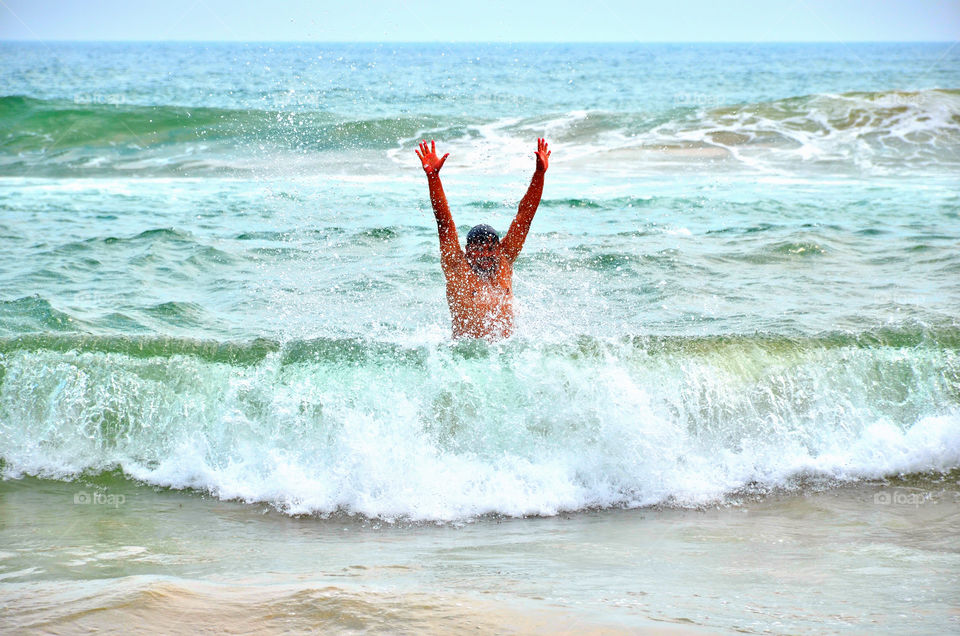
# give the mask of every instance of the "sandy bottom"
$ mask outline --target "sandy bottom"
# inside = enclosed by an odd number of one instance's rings
[[[117,478],[68,483],[31,479],[0,481],[0,632],[213,633],[265,633],[315,631],[345,633],[863,633],[956,633],[960,626],[960,474],[942,476],[745,498],[736,504],[702,510],[614,510],[573,513],[551,518],[483,519],[459,524],[387,523],[344,516],[290,518],[261,505],[223,502],[193,493],[157,490]]]
[[[55,592],[48,590],[30,599],[37,610],[28,622],[11,622],[10,628],[58,634],[89,633],[194,633],[239,634],[319,631],[325,633],[507,633],[530,634],[594,634],[629,633],[704,634],[705,630],[649,620],[645,626],[635,621],[630,626],[596,619],[584,620],[575,613],[561,608],[523,608],[521,603],[494,602],[435,593],[386,593],[292,584],[262,585],[250,584],[176,583],[162,578],[136,577],[110,585],[71,584]]]

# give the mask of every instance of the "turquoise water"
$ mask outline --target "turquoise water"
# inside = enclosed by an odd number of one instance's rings
[[[31,475],[69,481],[118,469],[131,480],[270,505],[290,514],[347,513],[382,519],[461,521],[488,514],[520,516],[625,506],[700,506],[784,488],[801,493],[810,478],[836,483],[909,473],[936,474],[960,467],[960,63],[960,51],[945,45],[467,45],[1,44],[0,61],[0,460],[7,480]],[[504,343],[451,342],[434,222],[414,144],[426,137],[451,154],[442,176],[460,232],[481,221],[505,231],[533,170],[532,150],[539,135],[554,149],[543,201],[516,271],[517,335]]]

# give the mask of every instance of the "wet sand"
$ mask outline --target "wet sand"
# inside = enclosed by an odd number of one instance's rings
[[[198,494],[149,488],[116,477],[85,484],[26,479],[0,482],[0,596],[4,606],[0,626],[3,633],[154,632],[188,631],[231,633],[298,631],[420,633],[726,633],[734,631],[752,633],[950,633],[960,628],[960,474],[942,477],[866,484],[744,498],[739,505],[697,510],[653,509],[582,512],[547,518],[482,519],[460,524],[389,523],[350,517],[288,517],[264,506],[220,501]]]

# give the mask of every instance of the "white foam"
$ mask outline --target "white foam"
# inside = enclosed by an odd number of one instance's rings
[[[224,499],[269,503],[291,514],[343,511],[372,517],[453,520],[486,514],[545,515],[591,507],[669,503],[694,506],[718,501],[746,486],[791,487],[797,477],[814,474],[840,480],[955,469],[960,465],[960,414],[935,378],[946,362],[933,351],[912,359],[911,399],[917,402],[886,411],[867,377],[878,368],[901,363],[897,350],[815,349],[806,356],[783,359],[750,347],[719,351],[714,355],[655,355],[614,348],[605,356],[572,356],[549,349],[570,347],[562,338],[557,343],[464,357],[448,344],[418,349],[427,357],[417,364],[398,359],[384,366],[377,356],[362,364],[308,363],[282,365],[279,353],[248,369],[184,358],[134,359],[115,354],[36,352],[8,353],[0,398],[2,454],[7,477],[35,474],[65,479],[87,470],[107,470],[119,464],[128,475],[151,484],[208,491]],[[934,409],[942,411],[896,422],[894,414]]]

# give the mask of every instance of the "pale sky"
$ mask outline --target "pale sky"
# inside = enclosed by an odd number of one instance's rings
[[[467,3],[433,0],[340,0],[335,2],[298,0],[263,2],[239,0],[0,0],[0,40],[135,40],[268,41],[418,41],[602,42],[609,41],[646,42],[950,41],[960,40],[960,0],[577,0],[476,0]]]

